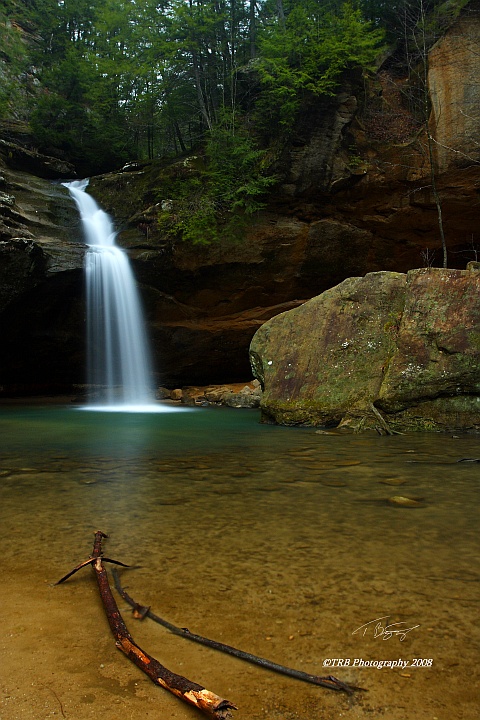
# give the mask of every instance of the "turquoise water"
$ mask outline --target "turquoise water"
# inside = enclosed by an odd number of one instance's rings
[[[40,582],[53,582],[89,554],[95,529],[110,534],[105,553],[137,567],[127,572],[130,593],[173,622],[245,649],[322,675],[324,658],[363,655],[379,659],[401,655],[433,658],[433,668],[425,668],[413,678],[390,671],[382,675],[381,689],[372,670],[339,669],[335,675],[370,688],[359,707],[367,718],[407,718],[391,704],[401,682],[402,702],[412,708],[408,718],[443,718],[435,704],[448,675],[455,690],[443,702],[463,718],[474,717],[468,694],[479,653],[476,619],[479,597],[478,534],[480,478],[479,437],[428,434],[388,437],[318,433],[314,430],[259,425],[258,411],[209,408],[162,414],[101,413],[65,406],[26,407],[14,405],[0,409],[0,507],[4,585],[13,604],[18,582],[24,594]],[[315,703],[330,703],[314,689],[274,680],[267,718],[323,718]],[[402,645],[352,633],[359,625],[386,615],[409,626],[419,626]],[[47,598],[54,619],[58,602],[75,602],[75,594],[90,586],[88,570]],[[202,664],[221,679],[229,676],[222,659],[202,656]],[[91,714],[72,710],[72,717],[90,718],[100,711],[110,718],[101,688]],[[236,718],[266,717],[256,706],[252,695]],[[146,710],[135,696],[122,717],[143,718]],[[182,662],[195,665],[195,650],[188,649]],[[89,644],[76,643],[88,666]],[[310,710],[293,716],[307,696]],[[191,718],[190,711],[182,711],[170,717]],[[59,677],[60,692],[70,679]],[[236,666],[228,686],[235,687]],[[1,719],[14,720],[15,714],[3,714]]]

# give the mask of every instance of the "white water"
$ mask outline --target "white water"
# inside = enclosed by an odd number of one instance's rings
[[[135,281],[127,256],[115,243],[115,233],[110,218],[85,191],[88,180],[64,183],[76,203],[82,220],[86,242],[89,247],[85,260],[87,315],[87,379],[92,392],[88,409],[107,411],[164,412],[170,408],[155,403],[152,384],[153,379],[150,356],[140,301]]]

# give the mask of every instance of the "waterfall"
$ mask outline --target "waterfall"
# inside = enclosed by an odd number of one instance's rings
[[[151,411],[156,407],[153,397],[151,361],[140,300],[131,268],[126,253],[115,244],[115,233],[110,218],[85,191],[88,180],[64,183],[77,205],[83,225],[88,250],[85,257],[86,296],[87,308],[87,379],[91,390],[90,407],[95,409],[133,411]]]

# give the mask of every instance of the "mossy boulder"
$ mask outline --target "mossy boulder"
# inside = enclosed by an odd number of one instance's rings
[[[432,268],[411,271],[407,274],[388,272],[370,273],[363,277],[350,278],[295,309],[274,317],[257,331],[249,348],[252,367],[264,390],[261,406],[263,421],[289,425],[335,425],[355,430],[375,429],[381,432],[452,427],[480,429],[480,272],[473,268],[466,271]]]
[[[377,403],[379,407],[388,412],[397,412],[417,404],[420,398],[424,402],[441,398],[451,398],[459,395],[477,398],[480,394],[480,271],[445,270],[437,268],[410,271],[407,276],[407,293],[396,350],[390,362],[381,387]],[[480,403],[475,398],[476,409],[480,414]]]

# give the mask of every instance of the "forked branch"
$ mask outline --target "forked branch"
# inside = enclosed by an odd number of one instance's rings
[[[120,650],[146,674],[154,683],[163,687],[190,705],[195,707],[214,720],[226,720],[231,717],[230,709],[238,709],[233,703],[218,696],[210,691],[180,675],[172,672],[159,663],[156,659],[144,652],[135,642],[129,632],[119,611],[110,587],[107,574],[103,564],[102,551],[102,540],[107,537],[102,531],[96,531],[93,550],[91,558],[78,566],[60,580],[58,584],[65,580],[82,567],[88,564],[92,564],[96,577],[101,597],[110,627],[115,639],[116,647]],[[109,560],[117,564],[124,564]]]

